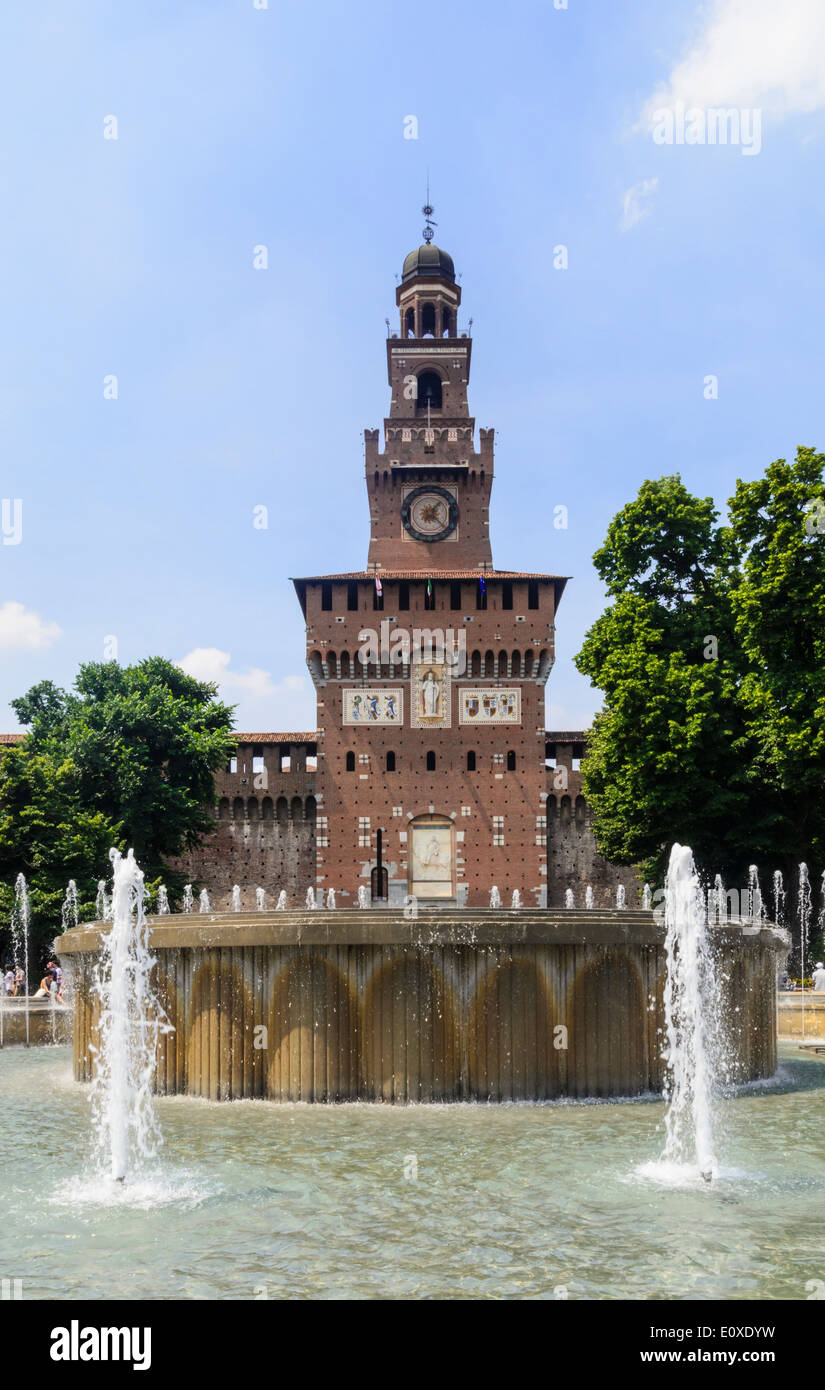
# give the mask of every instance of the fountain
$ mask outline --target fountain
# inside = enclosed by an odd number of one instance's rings
[[[101,1170],[107,1170],[115,1181],[122,1182],[156,1154],[161,1139],[152,1100],[152,1081],[159,1035],[172,1030],[151,989],[150,976],[155,960],[148,948],[148,931],[144,910],[144,880],[131,849],[125,858],[115,849],[110,852],[113,871],[113,926],[103,938],[93,987],[100,1007],[92,1099],[97,1145],[97,1163]]]
[[[522,903],[520,892],[518,889],[514,889],[512,895],[511,904],[511,908],[515,910],[521,909]]]
[[[211,905],[207,889],[204,887],[201,891],[199,897],[199,914],[207,914],[211,912]]]
[[[668,1101],[665,1148],[661,1160],[663,1164],[696,1165],[703,1180],[710,1183],[716,1167],[713,1146],[712,1086],[719,1045],[718,995],[702,890],[690,847],[673,844],[665,886],[665,947],[667,970],[664,992],[666,1047],[664,1055],[666,1070],[665,1097]]]
[[[359,909],[369,909],[369,898],[368,891],[365,885],[361,884],[358,888],[357,896]]]
[[[61,910],[61,924],[63,932],[78,925],[78,909],[77,888],[74,880],[69,880]]]
[[[241,912],[241,890],[239,885],[235,884],[232,890],[232,911],[236,913]]]
[[[335,892],[334,889],[330,888],[327,894],[326,906],[328,910],[334,910],[336,906]]]
[[[618,884],[616,892],[616,908],[619,910],[624,910],[626,906],[626,891],[624,885]]]
[[[645,883],[643,890],[643,898],[642,902],[643,910],[650,911],[652,906],[652,890],[649,883]]]
[[[594,896],[592,887],[587,884],[585,895],[585,908],[588,910],[593,910],[594,906]]]
[[[753,864],[749,866],[747,916],[749,921],[761,920],[763,916],[762,898],[759,883],[757,866]]]
[[[570,887],[565,890],[565,909],[570,910],[575,909],[575,896],[573,891]]]
[[[800,940],[800,972],[802,993],[801,1016],[801,1034],[804,1043],[805,1035],[805,963],[812,904],[812,896],[807,865],[803,862],[799,864],[798,899],[798,913]]]
[[[284,889],[280,890],[276,904],[276,911],[282,911],[286,910],[287,902],[287,895]]]
[[[99,880],[97,887],[97,892],[95,910],[96,920],[101,921],[109,920],[111,916],[111,903],[106,892],[106,885],[105,880]]]
[[[502,899],[498,888],[494,885],[490,891],[490,896],[489,905],[491,909],[499,909],[502,905]]]
[[[311,911],[316,909],[316,901],[314,888],[310,886],[307,890],[305,902],[306,909]]]
[[[26,1047],[30,1042],[29,983],[29,931],[30,913],[26,880],[23,874],[19,873],[15,881],[13,910],[10,923],[13,949],[14,967],[18,966],[22,949],[24,979],[24,998]]]
[[[183,914],[192,914],[194,911],[194,898],[192,884],[187,884],[184,888],[182,907]]]
[[[170,911],[167,888],[162,884],[158,888],[158,915],[169,915]]]
[[[255,891],[256,893],[256,910],[262,912],[266,910],[266,895],[264,887],[257,887]]]
[[[780,927],[784,926],[785,906],[785,893],[783,875],[781,871],[777,869],[773,875],[774,903],[774,921]],[[823,882],[825,882],[825,875],[823,875]]]

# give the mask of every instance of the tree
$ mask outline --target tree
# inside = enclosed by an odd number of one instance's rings
[[[673,840],[691,844],[700,866],[745,884],[748,864],[756,861],[764,874],[779,866],[790,881],[798,861],[822,858],[825,829],[825,519],[822,455],[800,448],[794,462],[776,461],[757,483],[737,483],[728,525],[721,525],[711,499],[693,498],[677,476],[644,482],[637,497],[614,518],[594,563],[613,601],[587,634],[576,664],[605,694],[582,769],[601,851],[620,863],[640,863],[646,875],[661,876]]]
[[[53,936],[59,923],[59,902],[69,877],[75,878],[86,912],[92,907],[97,880],[108,873],[108,847],[132,847],[149,881],[163,875],[173,894],[183,886],[167,860],[196,845],[212,825],[209,809],[214,799],[214,774],[232,751],[232,709],[217,700],[215,685],[198,681],[167,660],[155,656],[126,669],[113,662],[82,665],[71,694],[45,680],[11,704],[29,732],[23,744],[6,751],[0,759],[0,878],[7,882],[22,870],[31,881],[38,933]]]

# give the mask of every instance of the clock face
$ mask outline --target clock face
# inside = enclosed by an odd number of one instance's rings
[[[402,523],[410,536],[416,540],[428,542],[441,541],[450,536],[458,524],[459,510],[455,497],[446,489],[430,484],[413,489],[405,498],[401,510]]]

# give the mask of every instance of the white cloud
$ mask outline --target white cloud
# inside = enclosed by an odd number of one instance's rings
[[[624,231],[631,229],[650,214],[650,206],[642,204],[642,199],[650,198],[658,186],[658,178],[646,179],[628,189],[623,197],[623,213],[619,228]]]
[[[50,646],[61,634],[61,630],[56,623],[43,620],[37,613],[28,609],[21,603],[7,600],[0,608],[0,649],[11,650],[29,650],[40,649]]]
[[[698,35],[684,58],[675,64],[668,78],[644,104],[640,125],[652,128],[656,111],[683,102],[687,108],[729,107],[760,108],[780,119],[795,112],[811,112],[825,106],[825,5],[822,0],[711,0]]]
[[[196,648],[175,664],[198,680],[214,682],[219,686],[220,696],[226,703],[237,705],[236,725],[243,732],[275,732],[308,731],[315,728],[316,720],[314,693],[308,677],[300,675],[288,675],[276,683],[268,671],[256,667],[234,670],[230,667],[231,654],[216,648]]]

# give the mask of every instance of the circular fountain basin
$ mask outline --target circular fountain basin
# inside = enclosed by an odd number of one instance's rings
[[[665,930],[652,911],[420,909],[414,919],[390,909],[173,915],[149,918],[149,945],[156,959],[156,989],[173,1029],[159,1039],[154,1082],[159,1093],[183,1093],[221,1100],[424,1102],[541,1100],[562,1097],[615,1097],[661,1091]],[[768,925],[730,923],[712,931],[727,1030],[731,1080],[746,1081],[772,1076],[776,1068],[776,969],[787,948],[784,935]],[[91,1079],[98,1017],[93,978],[104,922],[72,928],[55,945],[74,975],[74,1072],[78,1080]]]

